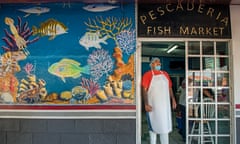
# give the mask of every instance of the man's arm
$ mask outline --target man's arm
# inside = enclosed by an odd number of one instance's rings
[[[143,97],[145,110],[148,112],[152,111],[152,107],[149,105],[148,100],[147,88],[144,88],[142,85],[142,95]]]

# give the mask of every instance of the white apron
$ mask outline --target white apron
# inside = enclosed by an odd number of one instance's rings
[[[168,133],[173,130],[172,129],[171,107],[170,101],[169,88],[168,79],[163,74],[155,75],[154,74],[152,70],[152,72],[153,76],[149,87],[148,94],[148,99],[149,105],[153,106],[152,107],[152,111],[150,112],[149,113],[149,117],[151,126],[154,132],[159,134],[164,133]]]

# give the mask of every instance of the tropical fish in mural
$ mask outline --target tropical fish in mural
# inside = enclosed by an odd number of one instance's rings
[[[66,82],[65,78],[72,77],[72,78],[76,78],[80,77],[82,73],[87,74],[91,73],[89,71],[89,66],[87,65],[83,67],[80,67],[80,63],[76,61],[71,59],[67,59],[65,58],[58,62],[53,64],[48,68],[48,72],[59,77],[64,81],[62,82]]]
[[[94,12],[102,12],[111,10],[115,8],[118,8],[120,6],[116,6],[108,4],[89,4],[91,5],[84,6],[83,9],[87,11]]]
[[[107,35],[101,38],[99,32],[93,33],[95,32],[86,32],[85,35],[80,38],[79,43],[80,45],[84,46],[86,50],[89,50],[90,47],[94,47],[100,49],[101,49],[101,47],[100,43],[108,44],[107,43],[106,41],[108,37]]]
[[[50,40],[54,39],[57,35],[61,35],[62,34],[67,33],[67,29],[68,29],[64,24],[54,19],[48,19],[48,20],[40,24],[40,27],[38,28],[35,26],[32,27],[33,35],[40,34],[38,35],[45,36],[50,36],[49,40]]]
[[[30,15],[31,14],[35,14],[39,15],[43,13],[46,13],[50,11],[50,9],[46,7],[32,7],[30,8],[22,9],[18,9],[18,10],[26,13],[27,14],[23,17],[26,17]]]

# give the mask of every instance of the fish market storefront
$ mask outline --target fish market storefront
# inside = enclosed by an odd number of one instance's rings
[[[178,3],[152,4],[138,4],[138,46],[142,49],[151,50],[151,46],[155,44],[163,45],[167,42],[173,42],[177,44],[179,48],[175,48],[176,54],[178,49],[185,49],[184,58],[185,66],[184,77],[186,80],[186,143],[192,144],[193,143],[230,144],[239,143],[237,136],[240,129],[235,125],[239,125],[238,115],[239,103],[238,93],[239,77],[239,66],[237,66],[239,54],[239,20],[235,6],[223,5],[210,5],[189,1],[185,3],[178,1]],[[149,61],[145,59],[150,59],[152,55],[146,55],[142,50],[142,56],[145,60],[141,62],[144,70],[144,64],[149,66]],[[164,56],[160,57],[164,71],[168,69]],[[211,95],[207,97],[204,91],[211,91]],[[165,52],[171,48],[170,46]]]
[[[239,52],[236,48],[240,46],[237,32],[240,33],[237,27],[240,23],[237,16],[239,12],[238,8],[231,8],[227,5],[206,5],[195,3],[184,4],[178,3],[155,4],[137,3],[133,1],[109,1],[103,4],[95,2],[90,3],[84,1],[72,2],[48,0],[42,2],[25,0],[19,2],[9,0],[0,2],[0,34],[1,38],[0,63],[0,122],[1,134],[0,139],[3,144],[35,144],[39,143],[50,144],[66,144],[79,142],[83,143],[112,144],[141,144],[141,97],[140,90],[142,55],[141,49],[144,43],[149,42],[176,41],[184,44],[186,52],[184,59],[186,63],[185,76],[187,80],[188,96],[187,107],[188,113],[187,122],[189,123],[187,137],[187,143],[209,139],[213,143],[234,143],[236,136],[234,127],[238,112],[235,107],[239,108],[240,101],[237,97],[238,91],[235,87],[240,85],[238,81],[238,68],[237,64]],[[214,91],[214,100],[209,103],[201,101],[193,101],[192,91],[202,91],[209,88]],[[212,116],[208,119],[202,115],[196,116],[191,113],[196,107],[203,113],[203,107],[210,104],[214,107]],[[203,122],[208,120],[210,128],[207,135],[201,130],[192,133],[193,124],[200,121],[199,127],[203,128]],[[198,100],[203,100],[202,93]]]

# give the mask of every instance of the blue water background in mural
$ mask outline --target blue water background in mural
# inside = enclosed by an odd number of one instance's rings
[[[67,33],[60,35],[56,36],[53,40],[47,40],[50,38],[48,36],[44,36],[34,43],[30,44],[27,49],[31,54],[24,60],[18,62],[22,68],[20,72],[16,73],[18,80],[20,80],[25,77],[26,77],[26,73],[23,68],[28,62],[34,65],[34,69],[33,73],[39,78],[41,78],[45,80],[47,84],[46,86],[48,93],[55,92],[69,91],[75,86],[80,84],[81,77],[75,79],[73,78],[66,78],[66,82],[63,82],[61,78],[51,74],[48,71],[49,66],[54,63],[59,62],[63,58],[72,59],[78,62],[83,66],[87,64],[88,55],[92,53],[97,48],[91,48],[87,50],[79,44],[79,39],[84,35],[87,30],[87,26],[83,23],[93,18],[100,17],[104,18],[108,17],[127,18],[125,17],[131,18],[132,22],[132,28],[135,29],[134,24],[135,26],[135,8],[133,3],[117,4],[120,8],[116,8],[109,11],[95,13],[84,10],[85,9],[81,8],[87,4],[81,3],[70,3],[70,7],[61,3],[47,3],[38,5],[34,4],[7,4],[1,5],[0,12],[0,30],[1,30],[0,34],[1,38],[5,36],[4,29],[7,29],[9,32],[9,26],[4,23],[4,18],[9,17],[13,19],[15,23],[13,24],[17,24],[17,18],[19,15],[22,20],[22,23],[27,22],[30,29],[33,26],[39,27],[41,23],[51,18],[53,18],[61,22],[68,28]],[[27,14],[18,10],[18,9],[23,8],[33,7],[35,6],[47,7],[51,9],[48,13],[44,13],[40,15],[32,14],[26,17],[23,17]],[[107,50],[111,56],[116,43],[111,39],[107,39],[107,44],[101,44],[102,49]],[[130,56],[124,54],[123,59],[126,62]],[[4,41],[0,41],[0,46],[6,45]],[[101,85],[104,83],[105,77],[100,80]],[[32,39],[37,36],[31,36],[30,39]],[[1,49],[1,55],[5,52]],[[81,76],[87,77],[89,76],[84,74]]]

